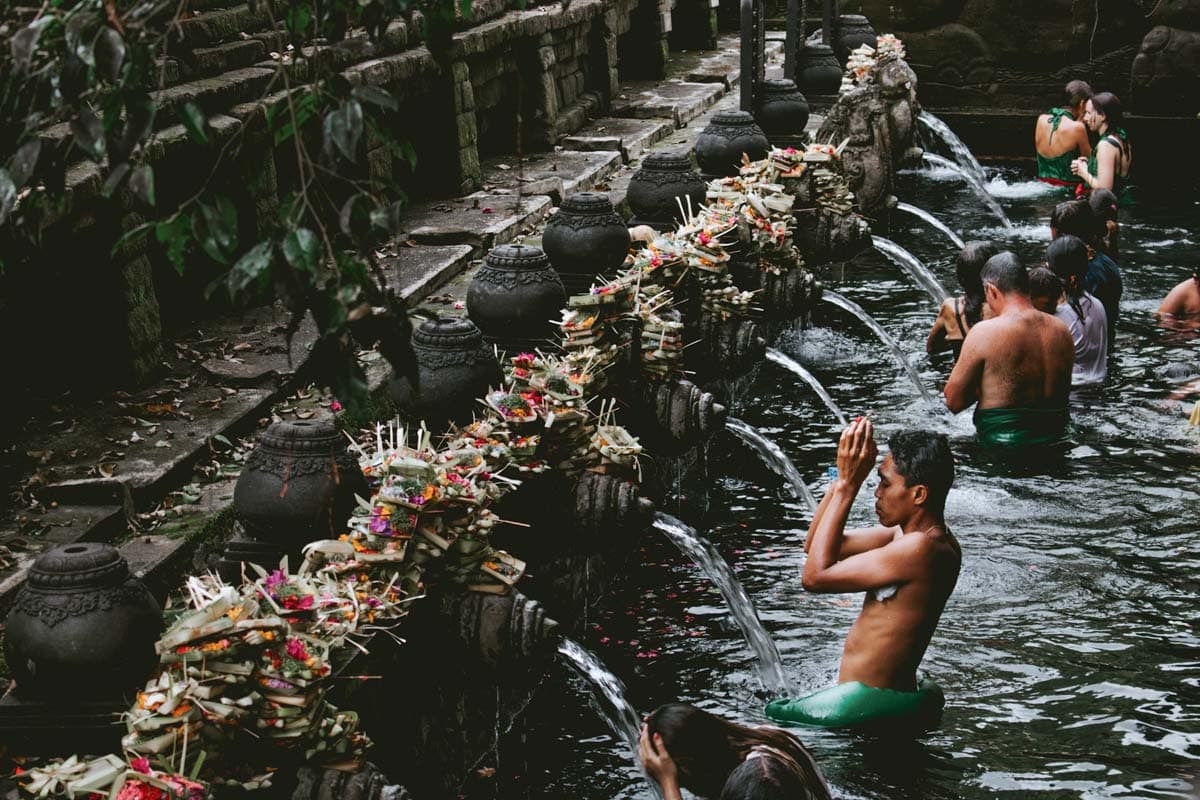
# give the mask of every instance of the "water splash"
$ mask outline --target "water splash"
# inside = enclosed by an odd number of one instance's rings
[[[754,450],[766,466],[787,481],[793,497],[804,500],[810,511],[815,513],[817,506],[816,500],[792,461],[777,443],[769,439],[756,428],[737,418],[727,418],[726,427]]]
[[[640,718],[627,699],[624,683],[604,665],[596,655],[573,640],[563,639],[556,650],[564,659],[591,687],[590,704],[616,737],[624,742],[628,748],[636,769],[644,775],[638,750],[641,726]],[[656,796],[662,796],[657,783],[647,776],[647,781],[655,791]]]
[[[919,207],[906,203],[901,202],[896,206],[897,210],[917,217],[948,237],[960,251],[966,244],[960,236],[939,219],[931,213]]]
[[[967,173],[973,176],[982,184],[987,180],[986,173],[981,165],[970,150],[945,122],[931,112],[923,110],[919,115],[919,121],[925,128],[929,132],[946,147],[953,157],[953,161]]]
[[[905,248],[885,237],[873,236],[872,240],[876,250],[883,254],[891,261],[906,271],[915,282],[925,290],[939,308],[949,295],[946,289],[921,260]]]
[[[775,643],[762,625],[752,602],[731,568],[712,543],[703,538],[692,528],[678,519],[656,512],[653,527],[668,537],[683,553],[689,557],[718,588],[751,649],[757,658],[757,670],[761,681],[774,697],[790,696],[792,692],[783,670],[781,656]]]
[[[866,325],[890,351],[896,360],[904,370],[927,404],[934,406],[933,398],[916,370],[909,362],[905,352],[891,335],[875,320],[859,306],[846,298],[832,291],[826,290],[822,294],[822,300],[842,309],[852,314]]]
[[[1023,200],[1055,195],[1067,196],[1066,190],[1062,187],[1036,180],[1010,182],[1001,177],[997,176],[986,182],[985,187],[992,196],[1001,199]]]
[[[766,353],[767,359],[783,367],[797,376],[807,384],[819,397],[830,411],[837,419],[841,426],[845,427],[849,420],[826,389],[813,374],[797,361],[784,353],[774,348],[767,348]]]
[[[989,211],[999,219],[1006,229],[1013,229],[1013,224],[996,199],[989,193],[982,180],[971,174],[953,161],[937,154],[926,152],[923,158],[933,165],[956,171],[971,188]]]

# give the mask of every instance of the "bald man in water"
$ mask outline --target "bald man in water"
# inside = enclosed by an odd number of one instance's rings
[[[981,273],[987,302],[994,316],[973,326],[965,339],[960,356],[943,390],[948,408],[956,414],[977,402],[974,421],[980,443],[996,447],[1017,447],[1055,444],[1063,438],[1069,418],[1067,403],[1074,360],[1074,343],[1068,327],[1061,320],[1037,310],[1030,300],[1028,272],[1013,253],[1005,251],[987,260]]]
[[[1171,317],[1177,320],[1192,318],[1200,319],[1200,272],[1193,273],[1192,277],[1180,283],[1171,290],[1160,306],[1157,313],[1161,317]]]

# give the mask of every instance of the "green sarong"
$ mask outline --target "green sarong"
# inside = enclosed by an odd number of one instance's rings
[[[828,728],[861,727],[874,723],[906,721],[911,722],[930,723],[936,720],[944,704],[944,695],[940,687],[930,679],[922,678],[914,692],[902,692],[891,689],[870,687],[858,681],[843,683],[801,698],[776,700],[766,706],[765,713],[771,719],[777,722]]]
[[[1064,441],[1070,414],[1065,406],[1054,407],[1004,408],[975,409],[974,421],[978,441],[985,446],[1001,448],[1018,448],[1054,445]]]
[[[1080,183],[1080,179],[1071,171],[1071,163],[1081,155],[1077,148],[1056,157],[1045,157],[1036,153],[1037,165],[1037,176],[1039,180],[1055,185],[1074,188]],[[1060,108],[1053,108],[1048,113],[1051,118],[1051,133],[1049,139],[1051,142],[1063,119],[1074,119],[1073,115],[1067,110]]]

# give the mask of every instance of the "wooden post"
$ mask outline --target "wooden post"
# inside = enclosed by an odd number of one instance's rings
[[[757,64],[761,56],[761,42],[757,40],[757,23],[755,11],[756,0],[740,0],[741,64],[740,107],[742,111],[753,112],[753,101],[757,76]]]
[[[787,11],[785,48],[784,59],[784,78],[795,80],[796,61],[798,49],[802,44],[801,40],[803,35],[803,21],[800,0],[788,0]]]
[[[823,25],[822,40],[824,44],[828,45],[832,44],[833,40],[836,9],[837,0],[824,0],[823,15]]]

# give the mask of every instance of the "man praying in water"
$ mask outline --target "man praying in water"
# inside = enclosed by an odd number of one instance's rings
[[[945,435],[916,431],[899,432],[888,441],[890,451],[878,469],[880,482],[875,494],[879,527],[848,531],[844,530],[855,497],[875,465],[878,453],[870,420],[858,419],[842,433],[838,446],[837,475],[814,515],[805,546],[808,556],[801,581],[808,592],[825,593],[866,592],[862,609],[845,640],[838,685],[796,700],[779,700],[767,705],[766,715],[777,721],[829,727],[844,727],[905,720],[926,724],[937,718],[945,699],[932,680],[917,678],[917,671],[959,573],[962,551],[943,519],[945,502],[954,478],[953,457]]]

